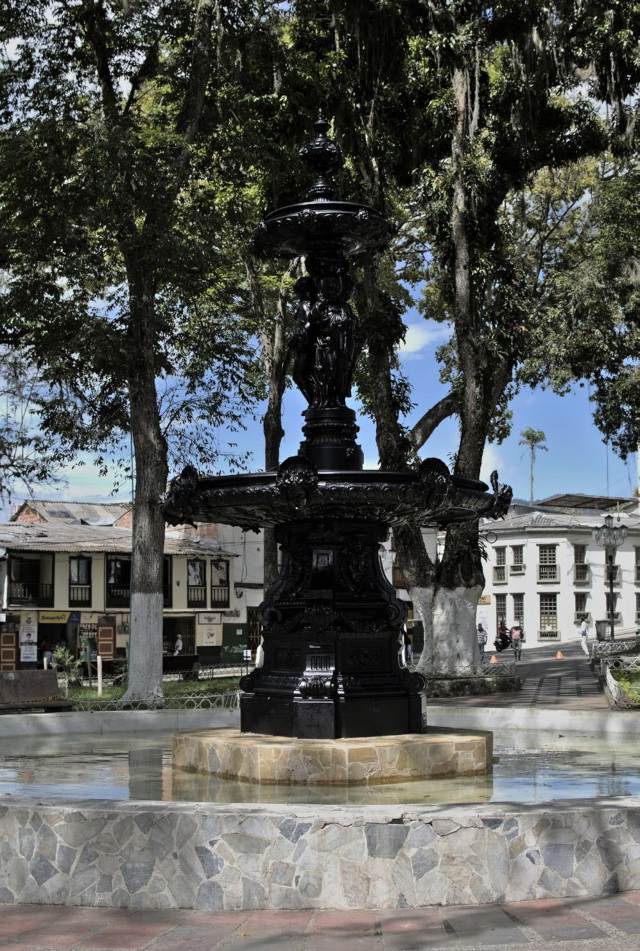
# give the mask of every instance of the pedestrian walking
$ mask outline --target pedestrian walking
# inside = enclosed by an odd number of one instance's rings
[[[581,646],[582,650],[588,659],[590,655],[589,653],[588,638],[588,625],[586,619],[583,619],[579,631]]]
[[[522,652],[523,631],[520,625],[516,624],[510,630],[511,643],[513,648],[515,661],[521,660]]]
[[[478,645],[480,656],[482,662],[484,658],[485,648],[488,640],[488,633],[484,627],[482,623],[478,623],[477,628],[477,637]]]

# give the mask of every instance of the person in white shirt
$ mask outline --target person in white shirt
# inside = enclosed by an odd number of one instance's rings
[[[174,650],[174,656],[181,654],[183,649],[183,642],[180,634],[178,634],[175,641]]]
[[[589,657],[588,636],[588,628],[587,621],[584,619],[582,620],[579,632],[581,644],[582,649],[586,656]]]

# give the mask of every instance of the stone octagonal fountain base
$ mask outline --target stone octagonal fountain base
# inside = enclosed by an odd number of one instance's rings
[[[403,782],[413,780],[483,773],[490,769],[492,760],[492,732],[465,733],[439,728],[426,733],[325,740],[269,736],[245,733],[229,728],[174,736],[173,766],[226,778],[266,784],[300,784],[349,785]]]

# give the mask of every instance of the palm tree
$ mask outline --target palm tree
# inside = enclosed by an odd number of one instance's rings
[[[544,443],[546,436],[543,430],[538,430],[528,427],[521,432],[521,439],[518,445],[523,445],[528,447],[531,453],[530,472],[530,502],[533,503],[534,497],[534,473],[536,450],[548,451],[548,447]]]

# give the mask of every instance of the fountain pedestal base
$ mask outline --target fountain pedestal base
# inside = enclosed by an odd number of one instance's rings
[[[491,768],[493,736],[490,732],[464,733],[441,729],[430,730],[426,733],[330,740],[294,738],[248,734],[229,729],[217,729],[193,734],[179,734],[174,737],[173,760],[175,767],[237,780],[242,780],[264,784],[355,785],[404,782],[413,780],[485,773]]]

